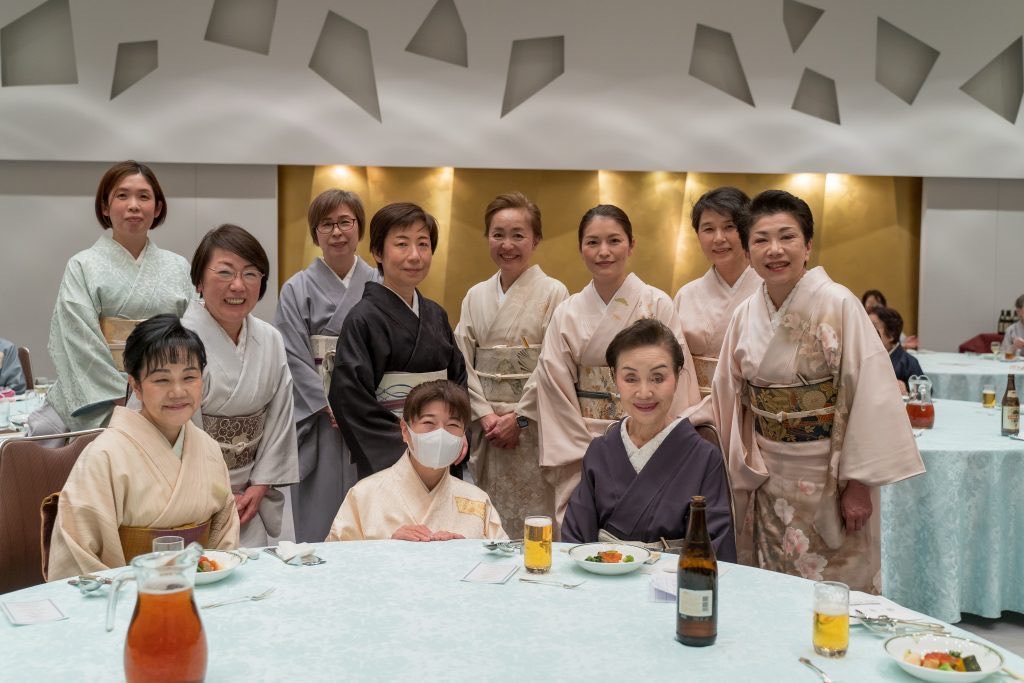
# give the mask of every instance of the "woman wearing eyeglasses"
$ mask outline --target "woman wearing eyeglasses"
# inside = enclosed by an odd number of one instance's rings
[[[365,229],[365,213],[361,200],[356,194],[339,189],[329,189],[315,198],[308,209],[307,218],[312,242],[321,249],[323,255],[285,282],[280,292],[274,324],[283,336],[293,381],[300,481],[291,491],[296,541],[322,541],[330,531],[331,523],[348,490],[357,480],[355,468],[327,402],[326,393],[334,363],[334,356],[342,324],[351,309],[362,297],[365,283],[380,281],[377,271],[355,254]]]
[[[192,419],[219,443],[229,471],[241,525],[240,545],[252,547],[267,545],[269,538],[280,535],[285,496],[276,488],[298,482],[298,459],[293,406],[292,379],[281,334],[271,325],[250,314],[265,293],[270,263],[264,249],[250,233],[235,225],[225,224],[207,233],[198,246],[191,262],[191,279],[202,300],[192,302],[181,321],[198,334],[206,348],[208,364],[205,369],[202,406]]]

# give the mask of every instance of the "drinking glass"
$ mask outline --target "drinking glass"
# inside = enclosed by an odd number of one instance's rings
[[[846,655],[849,641],[849,587],[845,584],[837,582],[819,582],[814,584],[814,603],[813,644],[816,653],[826,657],[838,658]]]
[[[984,385],[982,392],[982,405],[986,408],[994,408],[996,404],[996,393],[993,385]]]
[[[526,517],[524,523],[524,566],[529,573],[545,573],[550,570],[552,563],[552,536],[553,532],[552,521],[549,516],[536,515]]]
[[[994,358],[998,358],[1000,352],[1001,344],[999,341],[992,341],[990,345],[990,349],[992,354]]]
[[[184,549],[184,538],[179,536],[162,536],[153,539],[152,548],[153,552],[179,551]]]
[[[41,399],[45,398],[45,397],[50,385],[50,381],[45,377],[36,377],[34,380],[34,391],[38,398]]]

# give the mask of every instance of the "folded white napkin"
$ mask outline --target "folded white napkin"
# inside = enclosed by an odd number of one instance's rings
[[[315,549],[310,543],[300,543],[298,544],[288,541],[281,540],[278,544],[276,552],[281,559],[288,562],[295,558],[303,557],[314,554]]]

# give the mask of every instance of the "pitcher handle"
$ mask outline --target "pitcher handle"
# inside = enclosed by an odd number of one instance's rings
[[[106,631],[111,632],[114,628],[114,623],[116,610],[117,598],[120,589],[123,583],[130,580],[135,580],[134,571],[124,572],[113,579],[109,596],[106,619]]]

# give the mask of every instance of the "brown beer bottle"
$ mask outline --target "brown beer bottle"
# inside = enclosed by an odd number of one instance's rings
[[[1002,417],[1001,422],[1003,436],[1019,434],[1020,410],[1020,404],[1015,387],[1015,378],[1013,373],[1008,374],[1007,387],[1002,400]]]
[[[691,500],[689,522],[684,548],[679,560],[677,580],[677,616],[676,639],[685,645],[698,647],[712,645],[717,638],[717,562],[706,524],[706,504],[704,496],[693,496]]]

